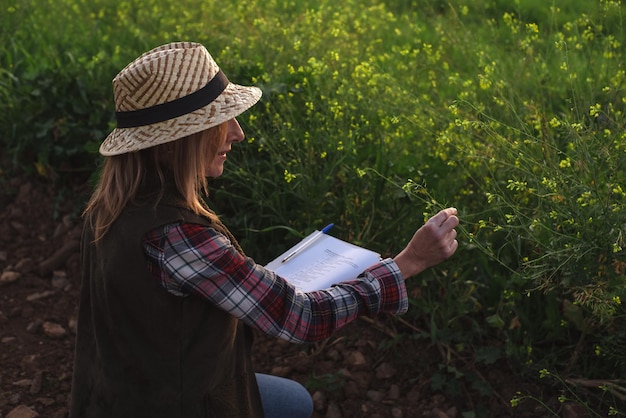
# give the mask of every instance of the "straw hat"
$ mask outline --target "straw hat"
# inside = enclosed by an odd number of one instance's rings
[[[113,80],[117,126],[100,145],[100,154],[107,156],[115,155],[139,150],[179,139],[220,124],[237,116],[255,104],[261,98],[261,90],[255,87],[248,87],[230,83],[204,46],[190,42],[179,42],[161,46],[147,52],[125,67]]]

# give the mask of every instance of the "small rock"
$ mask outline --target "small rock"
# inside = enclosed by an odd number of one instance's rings
[[[360,352],[358,351],[352,351],[346,355],[346,360],[347,364],[355,367],[364,365],[366,362],[365,356]]]
[[[68,327],[72,333],[76,334],[77,330],[77,318],[73,317],[71,317],[68,321]]]
[[[367,398],[371,401],[375,403],[379,403],[380,402],[385,398],[385,394],[379,391],[373,390],[368,390],[366,394]]]
[[[434,394],[431,399],[434,405],[438,405],[439,406],[443,405],[446,401],[446,397],[441,394]]]
[[[30,295],[25,299],[30,302],[38,300],[49,297],[50,296],[55,294],[55,292],[50,290],[48,291],[38,292]]]
[[[8,413],[5,418],[34,418],[40,415],[35,411],[29,407],[25,405],[19,405]]]
[[[55,339],[64,337],[68,332],[60,325],[55,323],[49,322],[44,322],[42,326],[44,334],[49,337]]]
[[[30,394],[35,395],[39,393],[41,389],[42,385],[42,373],[40,370],[35,376],[30,386]]]
[[[32,272],[34,268],[34,263],[32,258],[27,257],[20,260],[19,260],[15,267],[15,270],[23,274],[26,274]]]
[[[436,418],[451,418],[451,417],[447,415],[447,413],[438,408],[434,408],[431,412],[432,416]]]
[[[343,388],[344,395],[348,398],[358,398],[362,396],[362,391],[354,380],[349,380],[345,385]]]
[[[12,405],[17,405],[20,401],[21,397],[20,393],[15,393],[10,395],[7,401],[7,404]]]
[[[39,361],[40,355],[38,354],[28,354],[30,355],[25,355],[21,360],[20,364],[22,368],[23,369],[28,372],[32,372],[36,371],[39,366]]]
[[[407,392],[406,398],[409,402],[411,404],[416,405],[420,399],[422,391],[418,385],[414,385],[408,393]]]
[[[10,224],[13,229],[14,229],[19,233],[20,233],[25,230],[25,226],[21,223],[16,221],[11,221]],[[21,210],[20,210],[16,208],[13,212],[12,215],[15,215],[15,213],[20,214],[19,216],[21,216]]]
[[[69,411],[68,407],[64,406],[62,407],[54,413],[53,418],[65,418],[69,416]]]
[[[395,368],[389,363],[382,363],[381,365],[376,368],[376,377],[379,379],[387,379],[392,377],[396,375],[397,372]]]
[[[30,386],[32,384],[32,380],[30,379],[22,379],[15,382],[13,382],[13,386],[24,387]]]
[[[328,418],[342,418],[341,410],[340,410],[339,406],[335,403],[330,403],[328,406],[325,417]]]
[[[8,270],[1,273],[0,278],[0,285],[6,285],[12,283],[16,281],[21,277],[21,273],[14,271]]]
[[[345,368],[342,368],[337,371],[338,376],[340,376],[343,378],[347,379],[351,379],[353,378],[353,374],[349,370]]]
[[[392,418],[403,418],[403,410],[397,407],[393,407],[391,410],[391,414]]]
[[[293,368],[289,366],[276,366],[271,369],[271,375],[275,375],[277,376],[284,377],[289,376],[292,372]]]
[[[27,325],[26,330],[29,333],[34,334],[38,332],[41,327],[42,323],[42,321],[40,320],[34,320],[36,321],[32,321]]]
[[[446,411],[446,414],[451,418],[457,418],[459,414],[457,408],[453,406]]]
[[[400,397],[400,388],[398,385],[394,384],[393,383],[389,389],[387,397],[390,399],[395,400],[399,399]]]
[[[369,389],[371,384],[374,377],[372,372],[368,370],[361,371],[354,371],[351,375],[351,379],[356,382],[359,388],[363,391]]]
[[[15,340],[16,342],[16,337],[14,336],[4,336],[0,341],[1,342],[4,344],[9,344],[14,342]]]
[[[48,407],[54,404],[55,402],[55,400],[51,398],[47,397],[41,397],[43,398],[38,398],[37,401],[44,406]]]
[[[340,355],[337,349],[329,349],[327,353],[326,354],[327,357],[334,361],[339,361],[340,359]]]
[[[57,270],[53,272],[53,275],[51,279],[51,283],[54,288],[59,289],[63,289],[70,283],[66,272],[64,271]]]
[[[313,399],[314,409],[319,412],[323,412],[326,409],[327,405],[327,401],[326,396],[323,392],[318,390],[313,394],[312,399]]]

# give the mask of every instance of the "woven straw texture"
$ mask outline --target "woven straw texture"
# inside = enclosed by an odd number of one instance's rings
[[[203,87],[217,74],[219,68],[207,50],[200,44],[189,42],[179,42],[161,46],[145,53],[125,67],[113,80],[113,86],[116,111],[130,111],[144,109],[189,95]],[[144,126],[129,128],[115,128],[103,142],[100,147],[100,154],[108,156],[136,151],[182,138],[220,124],[237,116],[255,104],[261,98],[261,90],[255,87],[245,87],[230,82],[225,90],[211,103],[193,112],[168,120]]]

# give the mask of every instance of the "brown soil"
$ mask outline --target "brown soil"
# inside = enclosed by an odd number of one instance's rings
[[[85,196],[84,189],[61,195],[52,186],[38,182],[0,179],[0,343],[0,418],[31,417],[66,417],[71,384],[74,338],[80,281],[78,245],[80,205]],[[416,331],[409,325],[386,316],[372,320],[358,320],[323,343],[310,346],[297,346],[260,335],[256,339],[254,358],[258,371],[292,378],[305,384],[314,397],[316,408],[315,417],[395,417],[538,417],[546,415],[531,401],[512,409],[509,401],[519,391],[527,394],[532,388],[501,362],[480,368],[468,361],[456,361],[455,368],[473,372],[492,393],[485,395],[463,379],[457,381],[459,390],[456,396],[433,390],[432,377],[445,361],[445,352],[428,341],[396,338]]]

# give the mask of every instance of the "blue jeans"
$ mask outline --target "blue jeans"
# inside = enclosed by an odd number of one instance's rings
[[[264,412],[266,418],[310,418],[313,412],[313,403],[312,398],[308,392],[300,383],[287,379],[275,376],[257,373],[256,376]]]

